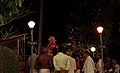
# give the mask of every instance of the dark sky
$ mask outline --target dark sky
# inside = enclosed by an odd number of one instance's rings
[[[56,0],[58,1],[54,0],[50,1],[51,0],[45,0],[44,11],[44,15],[43,30],[43,36],[44,36],[43,38],[47,36],[47,37],[51,35],[54,35],[58,41],[58,43],[60,43],[64,42],[66,38],[65,27],[67,24],[73,24],[73,23],[77,21],[71,16],[70,15],[70,14],[78,11],[78,9],[79,9],[85,10],[82,12],[85,18],[82,20],[86,21],[86,16],[88,20],[89,19],[91,18],[87,17],[89,14],[90,10],[86,11],[87,9],[86,7],[82,7],[80,8],[80,4],[82,6],[85,1],[82,1],[84,0],[79,1],[81,0],[74,0],[76,1],[70,0]],[[95,2],[94,1],[92,2],[88,0],[89,1],[87,1],[85,2],[90,2],[89,3],[89,5],[87,7],[91,6],[93,9],[94,5]],[[91,20],[87,21],[89,23],[90,21]]]
[[[107,1],[110,1],[108,0],[102,2],[102,0],[56,0],[58,1],[54,0],[50,1],[51,0],[45,0],[44,5],[44,13],[43,28],[43,35],[46,35],[43,38],[45,37],[46,39],[49,35],[53,35],[57,37],[56,38],[61,42],[64,42],[66,36],[65,35],[65,25],[70,24],[75,24],[76,22],[76,20],[73,16],[72,18],[72,13],[81,14],[81,18],[84,23],[84,24],[88,24],[89,26],[93,21],[94,23],[95,17],[95,13],[94,9],[96,8],[97,10],[97,1],[104,4],[105,3],[107,4]],[[112,21],[114,25],[112,29],[113,30],[112,33],[112,40],[116,40],[113,38],[118,38],[120,33],[118,30],[119,28],[119,23],[120,23],[119,21],[120,17],[117,16],[120,15],[120,10],[118,7],[117,9],[117,4],[115,3],[116,5],[113,7],[114,11],[112,12],[113,16],[113,21]],[[63,38],[62,40],[60,39]],[[102,5],[104,6],[106,5]],[[107,7],[107,5],[105,6]],[[97,15],[97,12],[96,13]]]
[[[76,19],[72,17],[72,14],[70,13],[74,13],[81,14],[82,18],[81,18],[84,23],[89,25],[90,24],[95,21],[95,16],[94,16],[96,12],[95,13],[94,9],[97,8],[97,2],[101,3],[100,6],[103,6],[104,9],[104,6],[109,8],[109,5],[108,5],[110,1],[112,2],[112,0],[105,0],[106,1],[102,0],[43,0],[45,1],[44,4],[44,11],[43,15],[44,13],[43,20],[43,32],[42,43],[45,45],[47,45],[48,41],[48,37],[51,35],[55,36],[57,40],[57,44],[58,42],[59,44],[65,42],[66,38],[65,27],[67,24],[75,23],[76,21]],[[120,47],[119,49],[120,41],[119,43],[120,39],[119,37],[120,35],[120,30],[119,32],[120,26],[120,20],[119,22],[120,16],[120,4],[119,0],[115,0],[117,1],[113,1],[113,6],[109,9],[113,9],[113,12],[111,13],[112,19],[112,23],[114,24],[112,28],[111,36],[112,38],[112,43],[108,46],[113,49],[110,51],[113,52],[114,52],[115,56],[117,55],[120,50],[119,51]],[[40,5],[38,0],[34,0],[34,4],[33,9],[37,11],[36,12],[32,14],[29,15],[30,19],[29,17],[28,21],[30,20],[34,20],[36,23],[35,29],[33,30],[37,30],[38,29],[39,17],[39,13]],[[36,35],[37,33],[38,32],[34,32]],[[36,40],[37,35],[35,37],[36,41],[37,39]]]

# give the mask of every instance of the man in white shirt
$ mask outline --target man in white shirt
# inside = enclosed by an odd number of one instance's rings
[[[120,68],[116,60],[114,59],[112,59],[113,72],[114,73],[119,73]]]
[[[83,56],[84,56],[86,60],[85,61],[83,68],[84,73],[95,73],[95,65],[93,60],[90,56],[89,52],[87,50],[83,52]]]
[[[96,69],[97,73],[102,73],[102,62],[101,55],[102,54],[98,53],[96,55],[97,62],[96,65]]]
[[[69,60],[70,58],[70,66],[69,67],[70,69],[68,73],[75,73],[76,69],[76,62],[74,58],[70,56]]]
[[[62,46],[61,45],[58,49],[58,54],[53,57],[53,62],[56,72],[63,73],[68,73],[70,64],[69,55],[68,57],[65,53],[64,55],[65,51],[65,48]]]
[[[39,71],[34,68],[36,60],[38,56],[36,53],[37,49],[36,51],[36,48],[33,49],[33,54],[32,55],[28,57],[28,64],[30,69],[30,73],[31,73],[31,66],[33,70],[33,73],[39,73],[37,72]],[[31,56],[32,58],[32,67],[31,64]]]

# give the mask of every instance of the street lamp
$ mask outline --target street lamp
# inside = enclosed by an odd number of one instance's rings
[[[103,46],[102,37],[103,27],[99,26],[98,28],[97,26],[97,30],[100,35],[100,38],[101,50],[102,62],[102,73],[104,73],[104,69],[103,56],[103,49],[102,44]]]
[[[31,42],[33,42],[33,29],[35,25],[35,22],[34,21],[30,21],[29,23],[28,21],[28,25],[31,30]],[[31,73],[33,73],[33,58],[32,60],[33,56],[33,48],[34,48],[32,44],[31,45]]]
[[[93,57],[94,57],[96,49],[95,47],[91,47],[90,49],[93,53]]]

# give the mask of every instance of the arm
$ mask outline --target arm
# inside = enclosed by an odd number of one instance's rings
[[[95,69],[93,68],[95,68],[94,65],[93,61],[91,60],[87,60],[86,69],[86,73],[94,73],[95,71]]]
[[[54,56],[53,58],[53,64],[56,70],[60,70],[58,66],[57,65],[55,58]]]

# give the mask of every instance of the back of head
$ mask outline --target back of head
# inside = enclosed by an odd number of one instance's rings
[[[58,52],[61,52],[66,53],[66,48],[65,50],[64,46],[59,46],[58,48]]]
[[[58,53],[58,49],[57,48],[53,48],[52,51],[53,56],[54,56]]]
[[[40,51],[40,54],[44,54],[44,50],[42,48]]]
[[[90,54],[87,50],[83,52],[86,53],[84,54],[90,55]]]
[[[88,56],[90,56],[90,52],[88,50],[84,50],[83,53],[83,55],[87,57]]]

